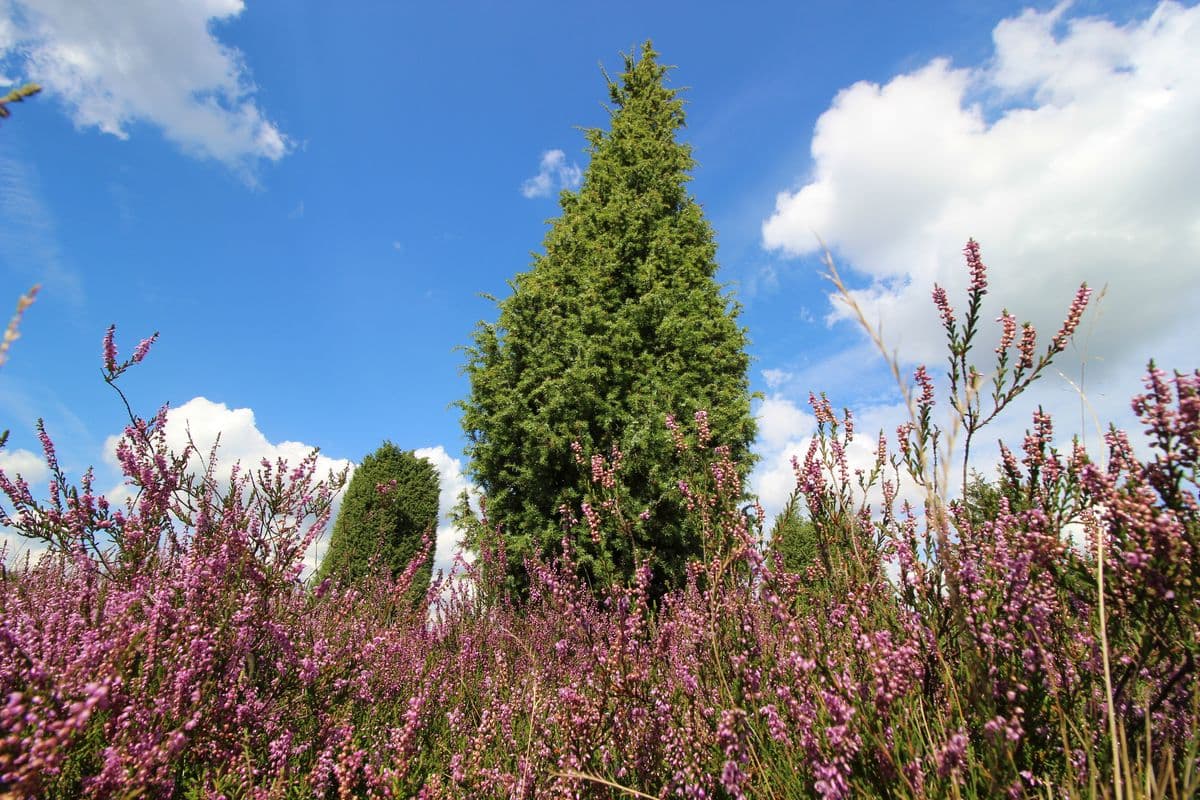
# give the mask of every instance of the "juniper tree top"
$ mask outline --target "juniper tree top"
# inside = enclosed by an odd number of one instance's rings
[[[578,509],[590,477],[573,456],[572,443],[578,442],[584,452],[609,454],[614,445],[623,453],[622,475],[640,520],[634,536],[580,544],[580,567],[599,580],[629,575],[635,550],[651,555],[658,583],[679,583],[688,557],[697,554],[699,543],[684,521],[679,481],[690,479],[674,450],[665,415],[687,418],[706,409],[714,443],[726,445],[747,471],[755,426],[750,410],[745,330],[737,324],[738,307],[714,280],[716,247],[712,230],[686,187],[694,164],[689,147],[675,138],[684,124],[683,102],[664,82],[667,71],[648,42],[637,59],[626,55],[624,73],[610,82],[611,130],[588,130],[590,162],[578,192],[562,192],[561,209],[530,269],[511,280],[512,294],[499,302],[499,321],[477,327],[466,367],[472,389],[462,405],[471,474],[487,495],[490,522],[501,525],[510,563],[519,579],[524,554],[555,552],[563,535],[559,508]]]

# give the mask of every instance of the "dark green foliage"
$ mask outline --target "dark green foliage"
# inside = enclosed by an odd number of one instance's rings
[[[591,476],[573,456],[571,444],[578,441],[584,454],[609,456],[614,445],[622,452],[623,513],[630,519],[649,509],[649,519],[626,535],[577,542],[579,569],[598,582],[630,576],[636,554],[652,554],[656,585],[678,585],[688,559],[700,551],[698,531],[689,527],[677,482],[692,478],[676,456],[665,418],[670,413],[689,423],[696,410],[707,410],[713,445],[726,445],[744,477],[750,466],[749,448],[755,434],[747,375],[746,332],[736,322],[739,309],[714,280],[716,270],[714,234],[686,187],[694,163],[688,146],[675,140],[684,123],[683,102],[663,84],[667,71],[648,42],[637,60],[627,55],[623,75],[608,84],[613,105],[610,131],[588,130],[590,162],[579,191],[561,193],[562,216],[555,220],[531,269],[512,280],[513,295],[499,302],[499,321],[477,327],[465,370],[471,382],[470,397],[461,403],[472,476],[487,495],[489,521],[503,532],[510,571],[521,584],[523,556],[557,552],[563,533],[559,508],[565,505],[577,515]]]
[[[390,569],[393,575],[401,573],[418,554],[424,534],[435,530],[438,514],[439,477],[436,470],[428,460],[416,457],[412,451],[402,451],[389,440],[373,453],[366,456],[355,471],[348,487],[332,533],[329,548],[318,573],[318,579],[330,577],[354,581],[378,569]],[[432,568],[426,567],[417,573],[413,581],[413,595],[423,595],[430,582]]]
[[[1000,501],[1004,494],[1000,488],[994,484],[987,481],[979,472],[972,470],[970,474],[970,479],[964,488],[962,501],[970,521],[975,525],[981,525],[986,522],[997,519],[1000,509]]]
[[[989,481],[976,470],[971,470],[968,482],[964,488],[962,502],[967,513],[967,517],[973,525],[980,525],[997,519],[1000,514],[1002,499],[1008,499],[1009,513],[1019,513],[1032,507],[1030,501],[1023,491],[1023,487],[1016,482],[1001,469],[998,478],[995,482]]]
[[[781,560],[781,566],[785,571],[801,573],[818,564],[820,559],[820,543],[816,528],[812,520],[805,517],[801,511],[798,494],[793,494],[788,503],[775,519],[770,535],[771,547]]]

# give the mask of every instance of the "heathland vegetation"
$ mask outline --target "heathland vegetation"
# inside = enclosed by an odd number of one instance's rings
[[[994,483],[963,475],[964,498],[946,496],[954,435],[967,444],[1050,366],[1072,338],[1090,296],[1082,286],[1050,338],[1002,312],[997,349],[978,360],[989,276],[977,243],[964,250],[971,283],[960,305],[939,288],[932,295],[949,347],[949,389],[941,400],[924,366],[901,386],[910,414],[894,434],[871,434],[876,457],[860,471],[847,462],[855,418],[813,395],[817,432],[805,457],[795,460],[796,492],[778,521],[767,520],[744,486],[750,438],[743,333],[712,282],[711,234],[680,186],[691,160],[673,141],[681,116],[649,51],[614,84],[613,133],[592,135],[594,170],[547,238],[547,250],[476,338],[465,422],[485,499],[480,515],[460,510],[477,556],[421,591],[431,542],[399,566],[352,574],[349,567],[306,580],[304,554],[326,525],[339,481],[317,475],[315,454],[298,465],[266,462],[222,478],[218,455],[170,451],[164,414],[130,416],[116,454],[132,492],[119,504],[97,493],[90,471],[74,480],[60,469],[50,434],[38,429],[52,481],[46,494],[0,471],[0,522],[49,548],[38,563],[0,563],[0,797],[57,798],[651,797],[726,798],[1194,797],[1200,785],[1200,553],[1200,372],[1166,374],[1151,364],[1132,408],[1145,427],[1141,443],[1110,429],[1101,455],[1056,446],[1052,419],[1038,411],[1022,443],[1003,448]],[[121,362],[111,328],[101,353],[105,380],[114,386],[150,352],[152,336]],[[677,372],[654,373],[638,348],[654,348]],[[389,477],[364,489],[373,504],[394,491]],[[564,342],[534,324],[540,313],[559,322]],[[705,309],[703,322],[671,304],[691,302]],[[573,353],[588,358],[573,377]]]

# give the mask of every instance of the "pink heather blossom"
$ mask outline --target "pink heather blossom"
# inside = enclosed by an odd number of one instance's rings
[[[581,504],[581,509],[587,522],[591,539],[594,544],[600,544],[601,540],[601,522],[600,515],[591,504],[585,502]]]
[[[36,429],[46,463],[51,473],[55,474],[59,472],[59,467],[56,454],[56,449],[51,439],[46,430],[43,419],[38,419],[36,423]]]
[[[1062,351],[1077,328],[1091,296],[1091,289],[1084,283],[1079,288],[1069,308],[1067,316],[1062,326],[1051,342],[1055,351]]]
[[[116,368],[116,364],[117,352],[114,340],[115,330],[115,325],[110,325],[106,332],[103,341],[103,361],[105,370],[110,373],[114,372]]]
[[[933,406],[935,401],[935,394],[933,382],[924,365],[919,365],[914,374],[914,379],[921,388],[922,392],[918,402],[918,406],[924,408],[928,408]]]
[[[815,394],[810,392],[809,397],[809,402],[819,425],[831,425],[836,424],[836,417],[833,412],[831,404],[827,398],[822,394],[819,399]]]
[[[1022,327],[1022,335],[1018,345],[1019,357],[1019,361],[1018,365],[1020,369],[1029,369],[1033,367],[1035,357],[1036,341],[1036,331],[1033,325],[1029,323],[1025,323]]]
[[[984,294],[987,288],[986,267],[982,261],[978,243],[973,239],[969,239],[963,251],[971,275],[970,292]]]
[[[969,738],[961,728],[952,734],[942,747],[935,753],[934,757],[938,776],[944,778],[948,777],[964,764]]]
[[[1013,344],[1017,328],[1017,319],[1005,309],[1000,316],[995,320],[1002,324],[1002,333],[1000,342],[995,351],[998,354],[1003,354]]]
[[[157,341],[159,335],[156,331],[152,336],[142,340],[137,346],[130,360],[134,364],[140,363],[148,353],[154,343]]]
[[[932,294],[933,301],[938,309],[941,318],[945,327],[951,328],[955,325],[956,320],[953,314],[953,310],[949,303],[945,289],[939,285],[935,284]]]
[[[671,434],[676,452],[681,454],[687,450],[687,443],[683,431],[672,414],[665,415],[665,424]]]

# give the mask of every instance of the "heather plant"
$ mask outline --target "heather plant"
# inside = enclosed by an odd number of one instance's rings
[[[9,565],[0,586],[0,794],[16,797],[440,798],[1077,797],[1192,797],[1198,790],[1195,558],[1200,438],[1200,372],[1169,376],[1153,368],[1133,407],[1147,428],[1147,456],[1139,459],[1126,435],[1110,430],[1105,460],[1093,459],[1077,444],[1056,450],[1052,421],[1040,411],[1020,446],[1002,449],[1001,477],[987,504],[947,499],[932,457],[947,440],[933,420],[934,394],[927,370],[917,370],[914,415],[861,471],[851,468],[854,417],[813,396],[818,435],[796,467],[795,509],[812,525],[811,559],[798,571],[772,556],[761,508],[745,502],[740,470],[701,416],[663,421],[674,454],[694,477],[678,490],[702,545],[679,587],[655,595],[653,558],[636,553],[629,583],[591,585],[579,565],[599,538],[636,534],[644,510],[627,489],[629,456],[616,448],[572,450],[585,484],[579,502],[555,515],[558,539],[547,555],[524,553],[525,593],[509,584],[507,537],[496,535],[486,499],[471,520],[482,547],[413,607],[410,588],[425,552],[398,575],[376,574],[353,583],[302,581],[304,547],[326,516],[333,484],[317,480],[312,458],[295,469],[272,463],[218,482],[212,453],[199,474],[167,451],[159,416],[130,422],[122,462],[134,495],[115,511],[52,469],[59,499],[38,500],[19,478],[4,476],[5,524],[43,538],[52,552],[36,564]],[[925,488],[923,509],[901,500],[902,479]],[[106,342],[107,375],[123,370]]]

